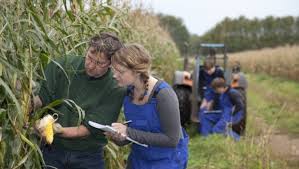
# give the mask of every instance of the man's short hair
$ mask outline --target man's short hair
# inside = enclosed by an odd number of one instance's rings
[[[107,58],[107,59],[111,60],[112,55],[121,48],[123,47],[123,44],[115,34],[110,32],[104,32],[97,35],[96,35],[90,39],[89,46],[89,48],[92,47],[95,49],[95,52],[104,53]]]
[[[219,78],[216,78],[212,81],[211,86],[214,90],[222,87],[226,87],[227,86],[224,78],[223,78],[217,77]]]

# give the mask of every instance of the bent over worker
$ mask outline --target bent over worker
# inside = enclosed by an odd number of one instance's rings
[[[244,103],[241,94],[236,90],[231,88],[227,85],[226,84],[224,79],[222,78],[215,78],[212,82],[211,86],[214,90],[216,93],[220,94],[219,101],[220,106],[221,110],[221,113],[205,113],[202,117],[202,126],[206,136],[210,134],[215,133],[227,135],[232,137],[236,140],[240,140],[240,136],[236,132],[231,129],[233,125],[239,123],[244,117]]]

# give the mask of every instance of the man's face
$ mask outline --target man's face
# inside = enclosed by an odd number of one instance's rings
[[[96,50],[92,47],[90,47],[87,52],[86,56],[85,57],[85,70],[88,76],[95,77],[100,77],[106,73],[110,65],[110,60],[108,60],[106,56],[102,53],[96,52]]]
[[[219,94],[223,94],[225,92],[225,88],[223,87],[218,87],[220,88],[216,88],[215,92]]]

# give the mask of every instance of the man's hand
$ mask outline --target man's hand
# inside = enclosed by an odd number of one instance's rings
[[[54,123],[53,126],[53,130],[55,134],[62,134],[64,132],[64,128],[58,123]]]
[[[42,137],[45,137],[44,129],[45,131],[45,125],[41,125],[40,122],[40,120],[37,120],[35,124],[35,129],[37,133],[38,134]],[[64,128],[58,123],[54,123],[53,126],[53,130],[54,134],[62,134],[64,130]]]
[[[62,133],[64,131],[62,126],[59,124],[54,122],[58,119],[54,119],[55,116],[53,114],[53,116],[48,114],[41,119],[36,121],[35,126],[35,128],[39,136],[40,135],[48,144],[52,144],[52,143],[54,139],[54,135],[57,133]]]
[[[41,120],[40,119],[36,121],[34,127],[35,130],[38,135],[42,137],[43,130],[45,129],[45,126],[43,126],[40,124]]]

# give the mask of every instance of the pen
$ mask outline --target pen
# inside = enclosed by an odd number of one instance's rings
[[[127,124],[132,122],[132,120],[128,120],[128,121],[123,122],[123,124]]]

